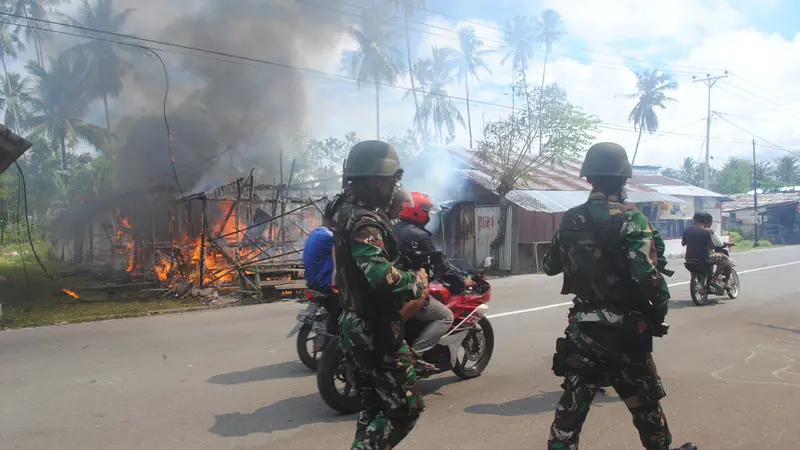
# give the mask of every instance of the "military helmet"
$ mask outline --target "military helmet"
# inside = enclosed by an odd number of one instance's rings
[[[602,142],[594,145],[589,148],[586,154],[580,173],[580,177],[592,177],[605,176],[631,178],[633,174],[632,168],[625,150],[621,145],[610,142]]]
[[[360,178],[373,177],[399,177],[403,171],[396,151],[391,145],[385,142],[377,140],[366,140],[358,143],[352,147],[348,155],[345,165],[344,175],[345,181],[349,181]]]

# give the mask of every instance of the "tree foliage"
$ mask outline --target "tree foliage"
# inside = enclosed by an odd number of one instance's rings
[[[513,190],[518,182],[536,168],[546,164],[557,164],[578,157],[589,145],[596,136],[599,120],[568,101],[566,91],[556,85],[548,85],[544,90],[536,88],[529,93],[527,103],[541,105],[541,117],[538,116],[537,109],[526,109],[518,116],[512,115],[497,121],[487,123],[484,130],[484,138],[478,142],[478,159],[493,175],[497,183],[497,192],[502,196]],[[542,137],[541,150],[535,143]]]

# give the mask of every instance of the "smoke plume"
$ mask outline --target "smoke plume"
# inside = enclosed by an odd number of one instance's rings
[[[260,182],[270,182],[279,173],[278,156],[281,148],[291,153],[291,144],[307,127],[306,118],[310,100],[308,86],[311,75],[300,71],[195,52],[179,51],[190,55],[160,52],[169,70],[170,87],[168,115],[172,133],[175,162],[180,181],[186,194],[217,187],[245,175],[255,165]],[[125,0],[116,5],[121,9],[129,6],[135,9],[128,20],[128,28],[132,33],[174,43],[270,61],[286,66],[313,67],[316,59],[332,57],[344,37],[344,20],[337,12],[287,0],[208,0],[204,1],[136,2]],[[118,188],[124,190],[173,182],[162,110],[165,82],[159,61],[150,58],[136,60],[136,77],[129,77],[118,105],[127,114],[115,122],[114,132],[119,138],[115,150]],[[290,163],[288,155],[283,163],[287,174]]]

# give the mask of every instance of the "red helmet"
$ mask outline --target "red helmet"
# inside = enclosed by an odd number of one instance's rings
[[[427,224],[430,218],[430,212],[433,207],[433,202],[426,194],[419,192],[411,192],[411,201],[404,202],[398,217],[402,220],[408,220],[423,225]]]

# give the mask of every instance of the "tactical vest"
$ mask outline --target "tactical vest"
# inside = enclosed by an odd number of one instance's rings
[[[561,294],[573,294],[577,297],[575,301],[577,306],[585,305],[587,309],[604,308],[626,310],[632,307],[640,295],[638,287],[632,277],[627,251],[623,246],[621,231],[624,224],[625,213],[635,209],[632,205],[603,201],[590,201],[567,212],[559,229],[560,233],[558,244],[564,270],[564,281]]]
[[[336,258],[336,278],[335,283],[341,294],[342,307],[363,317],[370,323],[375,333],[376,346],[391,349],[403,340],[400,310],[403,298],[395,294],[375,291],[352,256],[352,237],[358,230],[358,224],[367,216],[371,225],[377,224],[382,229],[384,247],[390,262],[398,258],[398,244],[392,227],[387,217],[376,211],[370,210],[358,204],[353,197],[349,195],[335,215],[334,243]],[[397,325],[400,329],[398,333]]]

